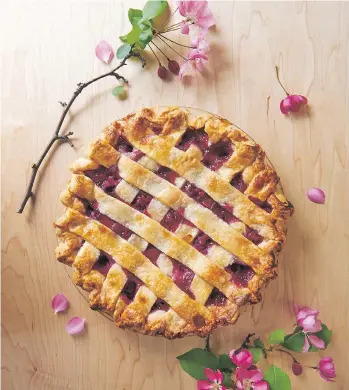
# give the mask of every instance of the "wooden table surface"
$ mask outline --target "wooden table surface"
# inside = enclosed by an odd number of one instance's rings
[[[314,370],[292,380],[294,389],[349,389],[348,333],[349,171],[348,144],[349,78],[349,2],[210,2],[218,25],[215,32],[210,33],[212,48],[208,70],[204,75],[193,79],[189,86],[176,81],[164,82],[156,76],[154,60],[143,71],[137,62],[125,67],[123,74],[130,79],[129,99],[121,101],[111,95],[115,80],[107,79],[93,85],[83,92],[71,111],[65,130],[75,132],[74,149],[65,144],[57,147],[48,159],[35,187],[35,202],[30,201],[23,215],[16,214],[34,162],[50,138],[62,109],[57,101],[69,99],[78,82],[87,80],[110,69],[94,57],[94,45],[103,38],[119,46],[118,36],[128,30],[127,8],[142,8],[143,1],[28,1],[4,1],[1,6],[2,54],[1,70],[2,172],[2,384],[4,390],[93,389],[103,390],[196,389],[196,383],[180,369],[175,357],[191,348],[203,346],[203,341],[196,337],[173,341],[139,335],[118,329],[104,317],[90,309],[53,255],[56,239],[52,223],[64,210],[57,198],[70,176],[67,165],[82,153],[83,146],[111,121],[141,106],[162,105],[183,105],[197,107],[217,113],[232,120],[263,145],[280,176],[286,193],[297,211],[289,224],[289,236],[279,268],[279,278],[268,286],[263,303],[247,309],[236,326],[214,331],[212,342],[214,351],[227,352],[239,344],[249,331],[263,336],[276,327],[291,328],[294,322],[292,307],[294,301],[320,310],[320,317],[335,333],[328,352],[301,357],[309,364],[317,364],[320,356],[331,355],[335,360],[338,376],[336,384],[327,385]],[[300,117],[287,118],[280,113],[279,104],[284,95],[276,80],[273,67],[276,63],[280,67],[282,79],[290,91],[309,96],[310,112]],[[65,322],[74,315],[86,317],[89,329],[83,337],[72,338],[65,331]],[[58,292],[64,293],[72,303],[68,314],[53,316],[50,300]],[[323,188],[327,195],[326,205],[312,204],[305,195],[306,190],[314,185]],[[289,359],[275,355],[274,362],[287,370],[290,366]]]

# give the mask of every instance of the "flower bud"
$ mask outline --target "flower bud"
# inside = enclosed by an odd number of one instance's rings
[[[296,362],[294,362],[292,366],[292,370],[294,374],[294,375],[298,376],[302,374],[303,370],[303,369],[300,363]]]
[[[168,63],[168,68],[172,74],[178,75],[180,70],[180,67],[177,61],[173,60],[169,60]]]
[[[163,66],[161,65],[160,64],[157,72],[158,76],[162,79],[166,79],[168,70]]]

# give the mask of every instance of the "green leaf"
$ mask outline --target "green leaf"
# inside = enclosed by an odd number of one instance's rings
[[[262,340],[258,339],[255,339],[254,342],[254,346],[257,348],[265,349],[265,346]]]
[[[273,331],[272,331],[269,336],[269,343],[272,344],[280,344],[284,342],[285,337],[285,333],[283,329],[277,329]]]
[[[288,375],[282,370],[274,365],[273,365],[268,368],[268,369],[264,374],[264,379],[268,382],[270,386],[270,390],[291,390],[291,383]]]
[[[124,87],[125,86],[121,85],[116,87],[112,90],[112,94],[115,96],[118,96],[122,94],[124,91]]]
[[[129,20],[132,25],[138,24],[138,22],[142,19],[143,15],[143,11],[139,9],[135,9],[131,8],[128,11],[128,16]]]
[[[140,35],[142,31],[138,25],[133,25],[133,27],[131,31],[126,35],[118,37],[124,42],[126,42],[132,45],[139,41],[139,35]]]
[[[253,357],[253,363],[256,364],[259,360],[261,356],[262,350],[261,348],[249,348],[248,350],[250,351]]]
[[[292,334],[286,335],[284,341],[282,345],[287,349],[297,352],[302,352],[305,337],[304,333],[301,332],[301,328],[297,327]]]
[[[140,34],[139,39],[140,46],[144,49],[149,42],[153,39],[153,34],[152,29],[147,29],[149,30],[144,31]]]
[[[236,366],[231,360],[227,354],[221,354],[218,358],[218,368],[221,370],[228,370],[232,371]]]
[[[132,48],[130,44],[123,44],[117,49],[117,53],[116,54],[118,59],[122,59],[126,57],[131,51]]]
[[[198,380],[203,379],[207,379],[204,373],[204,369],[208,367],[215,370],[218,368],[218,361],[216,356],[211,352],[198,348],[194,348],[184,354],[177,357],[182,368],[187,373],[194,378]]]
[[[138,25],[142,31],[144,31],[150,29],[152,30],[152,25],[150,21],[146,20],[141,20],[138,24]]]
[[[156,1],[147,1],[143,9],[143,20],[150,20],[155,18],[156,17],[161,15],[164,11],[168,5],[167,1],[165,0],[158,0],[160,1],[154,0]]]
[[[326,348],[331,341],[332,333],[332,331],[328,329],[328,327],[324,324],[322,324],[322,330],[319,332],[315,333],[315,335],[324,341],[326,346]]]
[[[223,373],[224,377],[222,383],[225,387],[233,387],[233,383],[231,377],[231,375],[226,373]]]

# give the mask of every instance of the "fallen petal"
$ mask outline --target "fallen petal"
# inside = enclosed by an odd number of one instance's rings
[[[81,333],[84,330],[85,326],[85,319],[84,319],[80,317],[72,317],[68,322],[66,326],[66,330],[69,334],[73,335]]]
[[[101,40],[96,46],[95,51],[97,58],[106,63],[107,64],[109,64],[114,57],[114,52],[110,44],[104,40]]]
[[[307,191],[307,195],[310,201],[315,202],[313,203],[324,204],[325,202],[325,194],[323,190],[319,188],[311,188]]]
[[[69,303],[66,297],[62,294],[57,294],[52,300],[52,307],[54,310],[55,314],[67,310],[69,306]]]

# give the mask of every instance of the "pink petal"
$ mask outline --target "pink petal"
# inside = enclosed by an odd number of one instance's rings
[[[67,310],[69,306],[69,303],[66,297],[62,294],[57,294],[52,300],[52,307],[54,310],[55,314]]]
[[[290,96],[285,97],[280,103],[280,109],[283,114],[288,114],[291,109],[292,104],[292,100],[291,100]]]
[[[315,203],[322,204],[326,203],[325,202],[325,194],[323,190],[319,188],[310,188],[307,192],[308,199]]]
[[[303,319],[307,317],[308,316],[312,316],[312,315],[316,317],[319,313],[319,311],[314,310],[308,307],[304,307],[300,309],[297,315],[297,320]]]
[[[189,27],[188,23],[187,23],[183,21],[181,24],[181,26],[180,30],[182,34],[188,35],[189,33]]]
[[[308,352],[310,347],[309,342],[307,336],[305,336],[304,343],[303,347],[302,352]]]
[[[221,371],[217,369],[216,372],[215,376],[216,380],[218,383],[222,383],[222,382],[224,378],[224,377]]]
[[[294,312],[296,316],[297,316],[297,315],[299,312],[299,307],[295,302],[293,305]]]
[[[308,102],[307,98],[305,96],[299,95],[295,95],[296,98],[301,105],[306,105]]]
[[[334,382],[334,380],[328,377],[324,374],[323,375],[320,371],[320,376],[325,380],[329,382]]]
[[[314,335],[308,335],[310,343],[317,348],[322,349],[326,348],[325,347],[325,342],[318,337]]]
[[[265,381],[261,381],[257,382],[252,385],[252,389],[255,390],[269,390],[269,384]]]
[[[205,29],[205,30],[215,25],[215,21],[212,13],[208,7],[208,6],[204,7],[203,7],[198,11],[196,19],[196,24],[201,27]]]
[[[243,382],[242,381],[245,379],[249,378],[249,371],[247,369],[243,368],[237,368],[236,373],[236,377],[239,381]]]
[[[185,1],[178,1],[177,5],[178,4],[179,13],[183,16],[185,16]]]
[[[205,368],[204,373],[207,378],[212,382],[214,382],[216,379],[216,375],[215,371],[210,368]]]
[[[85,319],[84,319],[80,317],[72,317],[68,322],[66,326],[66,330],[69,334],[73,335],[81,333],[84,330],[85,326]]]
[[[96,57],[107,64],[109,64],[114,57],[114,52],[110,44],[104,40],[101,40],[97,45],[95,49]]]
[[[197,381],[197,390],[207,390],[212,389],[212,383],[209,382],[205,380],[201,380]]]
[[[185,61],[180,67],[179,75],[178,75],[180,80],[182,80],[184,76],[185,76],[193,70],[193,68],[190,62],[189,61]]]
[[[263,378],[263,374],[260,370],[256,369],[257,370],[251,370],[249,371],[250,375],[249,379],[253,382],[258,382],[262,380]]]
[[[290,98],[292,103],[290,107],[290,110],[293,112],[298,112],[300,109],[302,105],[298,97],[298,95],[290,95],[289,98]]]
[[[242,381],[238,380],[236,384],[236,388],[240,390],[244,390],[243,384]]]

